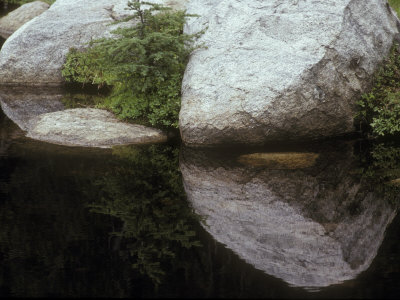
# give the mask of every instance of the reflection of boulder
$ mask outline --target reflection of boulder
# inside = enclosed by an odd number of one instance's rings
[[[202,150],[183,149],[180,164],[186,193],[196,212],[206,217],[206,228],[214,237],[252,265],[295,286],[310,287],[322,287],[354,278],[371,264],[383,240],[385,229],[397,213],[394,209],[362,181],[351,175],[357,165],[350,145],[343,145],[339,150],[321,152],[314,166],[301,169],[286,169],[245,166],[237,161],[237,157],[218,159]]]
[[[7,87],[6,89],[0,90],[0,105],[5,114],[23,130],[29,130],[32,126],[38,116],[47,113],[58,111],[65,109],[61,101],[63,95],[60,89],[28,88],[15,88]]]
[[[22,132],[12,121],[8,119],[0,109],[0,159],[7,151],[11,145],[13,140],[14,140],[22,136]],[[1,169],[1,163],[0,165],[0,171]]]

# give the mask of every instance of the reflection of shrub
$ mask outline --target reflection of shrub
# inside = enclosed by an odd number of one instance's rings
[[[377,73],[374,86],[371,92],[363,95],[360,101],[358,101],[359,111],[356,118],[359,122],[367,125],[374,135],[381,136],[398,134],[400,131],[400,53],[397,45],[393,47],[389,57],[382,68]]]
[[[118,39],[103,39],[93,42],[90,49],[84,52],[71,49],[62,71],[63,75],[68,82],[78,82],[84,84],[94,84],[100,87],[106,85],[113,86],[112,93],[101,106],[110,109],[121,118],[133,120],[159,127],[178,127],[178,115],[180,106],[181,83],[189,54],[195,49],[191,46],[198,35],[189,35],[183,34],[183,26],[188,15],[183,11],[172,11],[168,8],[155,4],[134,0],[128,2],[130,9],[134,11],[132,18],[139,20],[133,27],[117,29],[114,33],[118,35]],[[142,4],[148,5],[149,9],[143,9]]]
[[[394,145],[390,145],[381,143],[379,144],[372,145],[372,147],[368,152],[363,162],[365,166],[361,171],[364,178],[370,182],[370,186],[373,186],[375,191],[383,194],[385,199],[398,204],[398,200],[400,195],[400,185],[396,183],[400,176],[400,147]]]
[[[166,268],[173,268],[170,261],[182,248],[190,248],[194,246],[199,246],[199,242],[195,239],[195,233],[190,227],[198,221],[187,203],[178,166],[178,150],[163,145],[147,148],[125,147],[115,148],[114,153],[119,159],[118,168],[114,168],[110,173],[98,182],[98,199],[90,206],[93,212],[109,215],[122,220],[122,228],[111,234],[119,240],[118,248],[121,254],[132,263],[132,266],[150,277],[156,284],[160,283],[165,273]]]
[[[65,93],[62,99],[62,103],[64,104],[66,108],[83,108],[90,107],[98,105],[103,101],[104,101],[104,96],[98,94],[94,94],[72,93]]]

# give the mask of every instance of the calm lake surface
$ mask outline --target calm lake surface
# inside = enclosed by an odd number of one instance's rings
[[[211,297],[316,298],[397,298],[400,294],[400,219],[397,214],[399,200],[397,187],[381,183],[400,175],[399,147],[395,145],[365,145],[359,142],[337,142],[285,150],[283,155],[306,153],[315,156],[305,157],[300,163],[289,159],[269,157],[262,163],[244,159],[246,153],[282,153],[280,149],[195,150],[182,147],[178,143],[143,146],[130,146],[111,149],[91,149],[57,146],[28,139],[12,121],[0,112],[0,296],[24,297],[42,296],[77,297]]]
[[[214,149],[207,150],[184,148],[178,141],[156,145],[116,147],[112,149],[94,149],[53,145],[29,139],[0,109],[0,297],[146,297],[293,298],[398,298],[400,294],[400,218],[397,213],[399,208],[400,146],[394,143],[369,143],[365,141],[336,141],[279,148],[275,147]],[[3,88],[0,92],[0,98],[9,92]]]

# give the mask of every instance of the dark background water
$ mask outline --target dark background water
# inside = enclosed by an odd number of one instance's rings
[[[182,187],[182,180],[178,167],[179,144],[140,147],[122,147],[115,150],[104,150],[62,147],[34,141],[24,138],[20,131],[4,114],[0,113],[0,295],[4,297],[12,296],[25,297],[83,297],[208,297],[319,298],[395,298],[400,295],[400,220],[398,216],[387,229],[384,241],[370,267],[355,279],[315,291],[290,286],[282,280],[270,276],[248,264],[232,251],[216,241],[200,226],[201,221],[192,211]]]

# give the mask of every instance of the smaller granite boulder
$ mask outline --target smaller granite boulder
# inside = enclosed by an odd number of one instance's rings
[[[25,4],[15,10],[11,12],[6,16],[0,19],[0,37],[7,38],[23,25],[32,19],[41,14],[49,8],[48,4],[41,1],[35,1],[30,3]]]
[[[45,12],[24,25],[5,41],[0,53],[0,85],[47,86],[57,86],[65,84],[61,73],[61,69],[69,49],[73,47],[80,49],[88,46],[89,41],[100,38],[112,36],[110,32],[123,25],[110,25],[115,21],[127,16],[127,0],[58,0]]]
[[[77,109],[69,109],[62,111],[54,112],[41,115],[37,118],[35,124],[26,136],[39,140],[56,144],[71,146],[95,147],[108,148],[114,145],[135,144],[154,143],[166,141],[167,137],[159,130],[135,124],[124,123],[116,119],[113,114],[105,110],[89,108],[81,108]]]
[[[66,109],[63,103],[66,97],[62,89],[54,88],[14,88],[8,87],[5,89],[0,89],[0,107],[4,114],[22,129],[28,137],[41,141],[60,145],[73,146],[108,148],[115,145],[155,143],[167,141],[167,136],[161,130],[119,121],[112,113],[104,110],[89,108]]]

